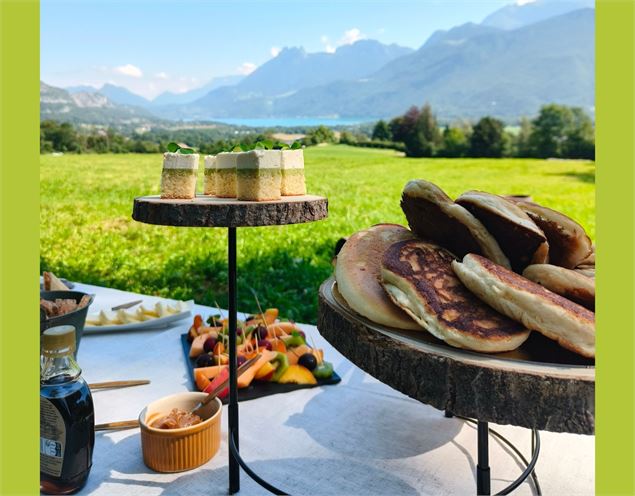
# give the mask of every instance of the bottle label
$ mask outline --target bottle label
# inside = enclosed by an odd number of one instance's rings
[[[48,399],[40,397],[40,471],[54,477],[60,477],[62,470],[65,444],[66,440],[66,428],[64,420],[60,413]]]

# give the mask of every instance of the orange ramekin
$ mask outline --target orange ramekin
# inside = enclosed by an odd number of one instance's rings
[[[205,398],[208,394],[197,392],[184,392],[162,398],[150,404],[141,411],[139,418],[143,458],[146,466],[158,472],[170,473],[189,470],[197,467],[209,461],[219,450],[221,434],[221,422],[222,402],[217,398],[205,406],[201,424],[178,429],[157,429],[148,425],[160,416],[167,415],[174,407],[189,411]]]

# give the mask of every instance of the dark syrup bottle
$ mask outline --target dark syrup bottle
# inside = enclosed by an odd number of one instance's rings
[[[94,413],[92,397],[87,384],[81,376],[81,370],[74,359],[75,343],[75,328],[71,326],[58,326],[46,330],[41,336],[40,422],[40,491],[45,494],[71,494],[81,489],[85,484],[91,468],[94,443]]]

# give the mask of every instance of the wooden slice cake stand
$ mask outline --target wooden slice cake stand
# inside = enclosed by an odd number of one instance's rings
[[[453,348],[424,331],[404,331],[375,324],[352,311],[337,290],[334,277],[322,283],[319,294],[318,330],[327,340],[352,362],[379,380],[413,398],[458,417],[477,419],[479,444],[477,474],[478,494],[490,494],[487,446],[488,434],[488,422],[513,425],[532,429],[532,460],[521,477],[499,494],[506,494],[522,483],[533,471],[539,449],[538,430],[584,434],[594,434],[594,407],[595,373],[594,362],[569,352],[537,333],[532,333],[526,343],[513,353],[487,354]]]
[[[328,214],[328,202],[326,198],[312,195],[285,197],[276,201],[250,202],[199,195],[193,200],[168,200],[155,196],[135,197],[132,216],[136,221],[157,225],[187,227],[224,227],[228,228],[229,363],[229,402],[228,406],[229,484],[229,491],[232,495],[240,490],[240,478],[239,467],[243,468],[248,475],[266,489],[276,494],[285,493],[256,475],[239,455],[239,412],[237,396],[237,356],[236,351],[237,327],[236,280],[236,227],[268,226],[294,224],[318,221],[326,218]]]

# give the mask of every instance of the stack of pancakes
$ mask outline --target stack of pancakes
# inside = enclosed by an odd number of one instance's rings
[[[352,309],[363,316],[382,325],[411,330],[424,330],[453,346],[484,352],[511,351],[521,345],[532,331],[537,331],[568,349],[586,357],[595,356],[594,285],[595,265],[594,249],[582,226],[563,214],[531,202],[503,197],[479,191],[468,191],[453,201],[437,185],[416,179],[404,187],[401,204],[411,230],[392,224],[381,224],[352,235],[343,246],[337,258],[335,273],[339,291]]]

